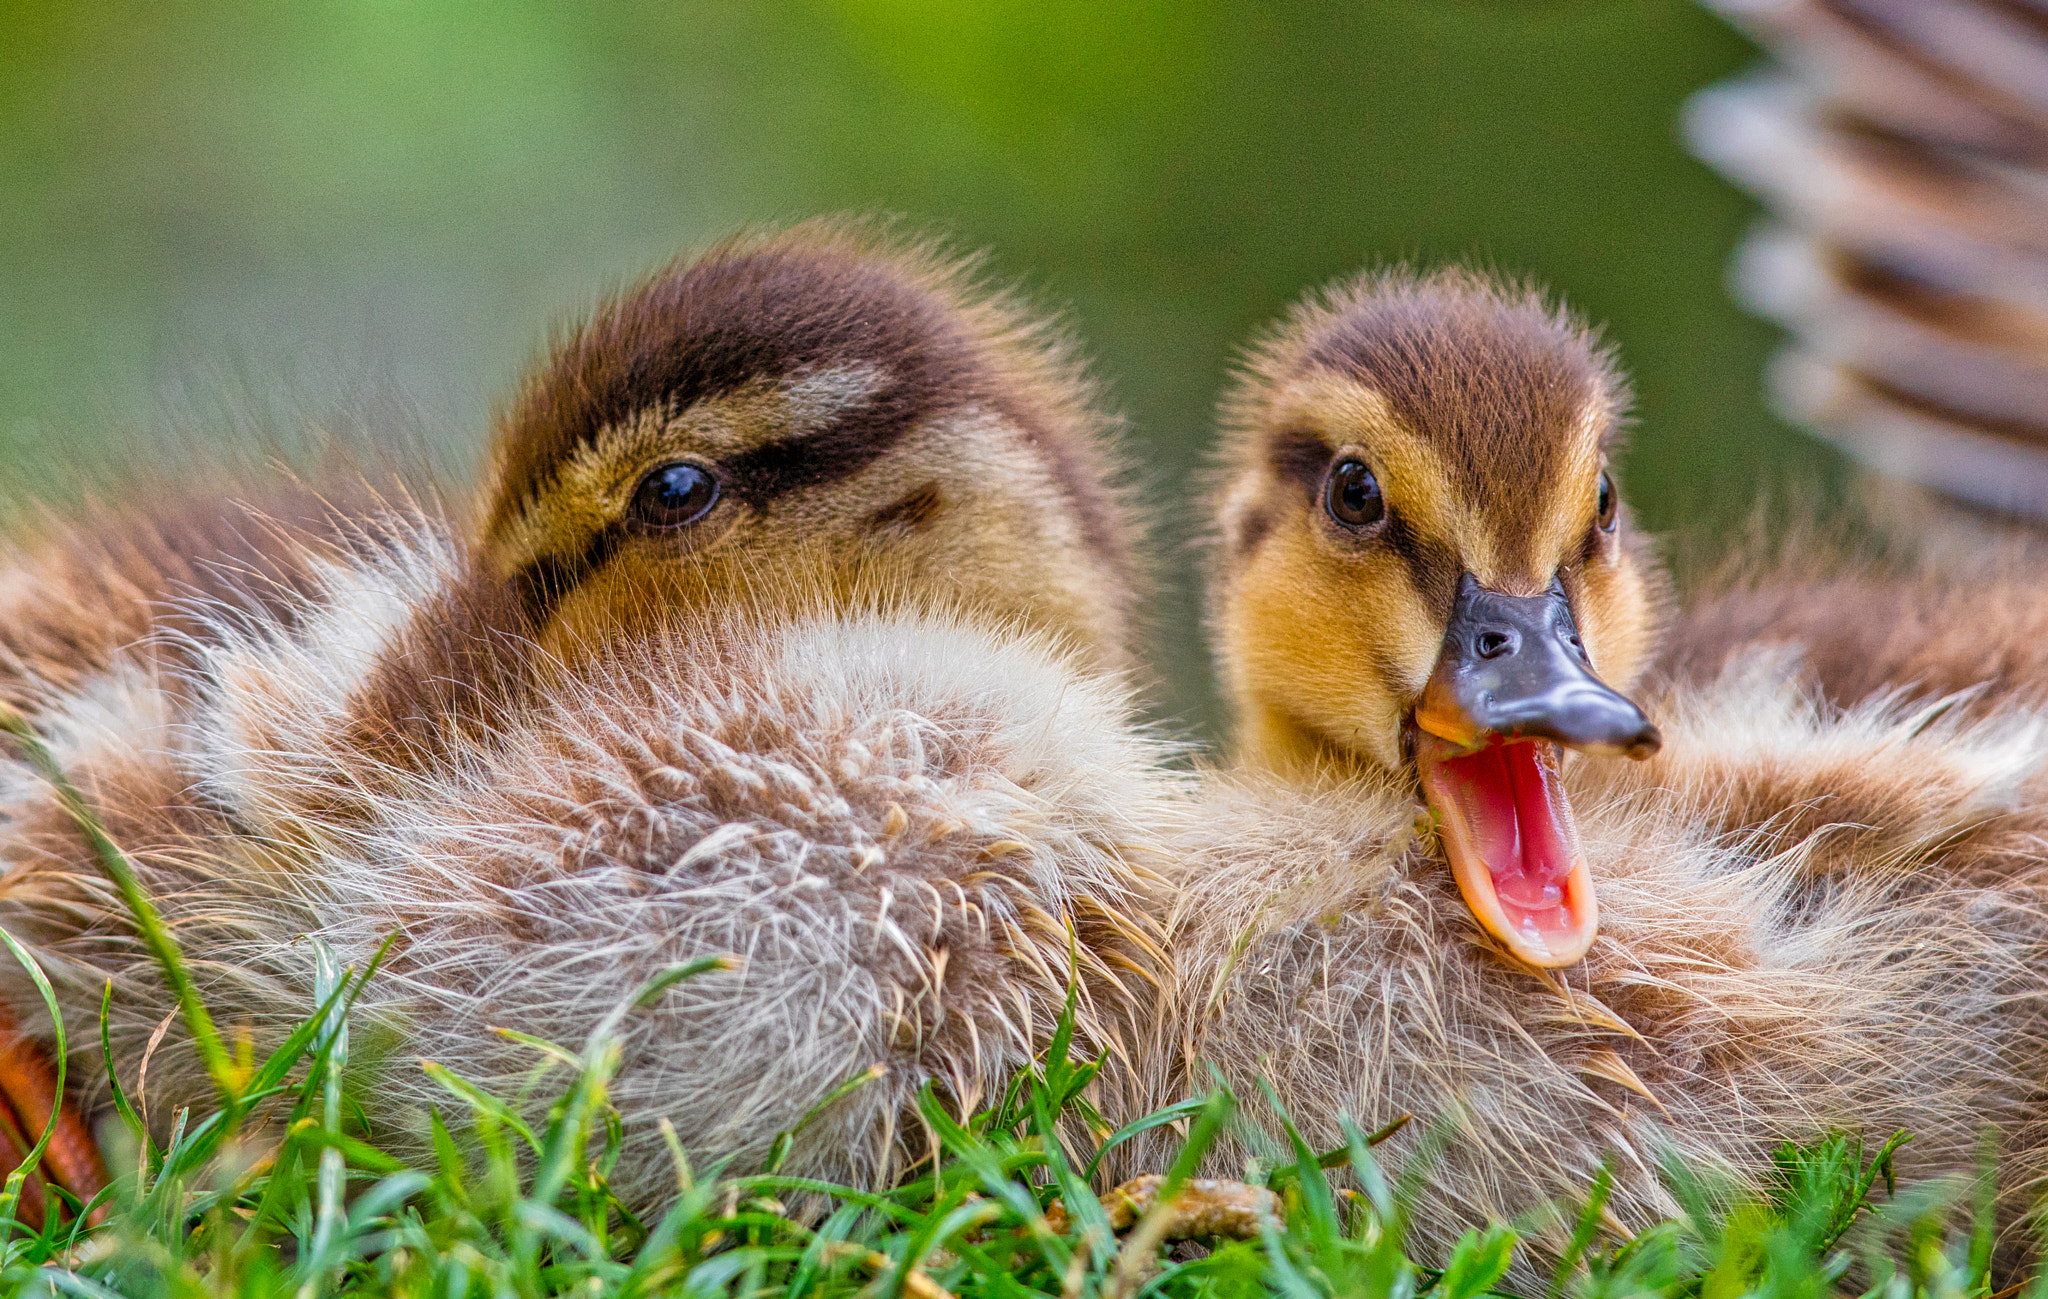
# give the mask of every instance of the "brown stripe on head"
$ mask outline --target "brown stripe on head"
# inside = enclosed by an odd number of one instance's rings
[[[518,588],[530,631],[540,634],[572,612],[582,622],[641,616],[628,603],[660,607],[679,564],[694,568],[689,591],[716,590],[723,579],[704,575],[719,566],[758,574],[791,556],[863,548],[899,560],[940,558],[956,566],[931,572],[953,603],[987,602],[1003,617],[1058,606],[1067,613],[1039,618],[1090,643],[1120,642],[1134,575],[1130,525],[1110,480],[1109,421],[1063,337],[1007,297],[982,292],[965,264],[856,224],[825,221],[739,236],[655,275],[611,302],[556,348],[501,423],[495,486],[480,547],[493,573]],[[717,506],[696,529],[655,534],[633,524],[629,503],[650,472],[680,461],[717,479]],[[1011,554],[979,586],[970,543],[979,529],[982,555]],[[1096,593],[1081,599],[1064,564]]]
[[[494,537],[550,485],[564,464],[607,430],[655,416],[676,416],[700,401],[763,389],[812,371],[867,371],[880,378],[859,409],[813,438],[774,454],[758,446],[735,467],[733,489],[762,502],[878,456],[910,425],[951,408],[994,398],[984,375],[976,372],[964,332],[942,298],[891,258],[875,255],[844,232],[801,227],[781,234],[733,239],[701,257],[670,266],[608,304],[562,344],[528,384],[500,433],[497,489],[486,532]]]
[[[1532,287],[1494,281],[1469,270],[1455,268],[1420,277],[1398,272],[1369,275],[1342,285],[1321,303],[1299,364],[1356,379],[1381,395],[1401,422],[1438,445],[1463,475],[1466,488],[1482,485],[1489,475],[1518,471],[1529,478],[1543,478],[1553,466],[1555,447],[1590,417],[1610,428],[1627,404],[1626,384],[1593,331]]]

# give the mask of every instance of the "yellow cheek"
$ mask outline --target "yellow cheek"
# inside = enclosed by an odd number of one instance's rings
[[[1647,668],[1655,639],[1648,591],[1642,575],[1630,562],[1612,565],[1597,559],[1582,575],[1578,604],[1581,635],[1597,675],[1618,690],[1629,690]]]
[[[559,605],[537,640],[548,654],[572,666],[620,640],[699,619],[734,614],[754,618],[793,614],[843,602],[851,577],[829,547],[819,544],[792,544],[776,555],[756,546],[727,544],[736,539],[730,534],[702,550],[677,554],[646,543],[629,543],[601,569],[585,578]]]
[[[1223,619],[1231,683],[1251,729],[1270,731],[1290,724],[1325,742],[1389,768],[1400,765],[1400,730],[1438,655],[1442,632],[1409,582],[1405,566],[1392,554],[1369,551],[1355,556],[1330,554],[1299,521],[1273,536],[1234,579]]]
[[[558,605],[539,642],[548,655],[575,666],[619,638],[647,629],[659,620],[709,608],[717,598],[718,588],[728,584],[731,578],[716,571],[719,566],[692,565],[688,569],[671,572],[675,565],[648,565],[617,558],[601,572],[591,575]]]

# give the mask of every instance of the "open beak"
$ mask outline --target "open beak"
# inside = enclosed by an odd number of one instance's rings
[[[1439,660],[1416,710],[1416,758],[1425,800],[1438,819],[1445,850],[1464,898],[1482,925],[1520,959],[1539,968],[1566,966],[1582,958],[1597,931],[1597,908],[1574,820],[1560,780],[1559,745],[1590,753],[1645,758],[1656,752],[1662,739],[1640,708],[1593,676],[1561,583],[1539,596],[1509,596],[1483,588],[1470,573],[1463,575]]]

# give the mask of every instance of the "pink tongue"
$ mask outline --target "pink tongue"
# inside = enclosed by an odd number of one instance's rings
[[[1466,756],[1450,759],[1442,763],[1465,813],[1475,849],[1485,863],[1497,895],[1510,921],[1519,927],[1528,923],[1545,932],[1569,929],[1571,920],[1564,911],[1565,881],[1575,861],[1561,791],[1551,766],[1539,759],[1538,741],[1496,744]]]

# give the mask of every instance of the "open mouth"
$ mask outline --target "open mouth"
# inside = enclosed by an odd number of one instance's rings
[[[1560,747],[1545,739],[1493,739],[1472,750],[1423,731],[1416,735],[1416,759],[1426,802],[1438,819],[1444,849],[1466,903],[1483,926],[1522,961],[1537,967],[1561,967],[1579,960],[1589,948],[1599,923],[1589,870],[1578,843],[1574,819],[1559,777]]]

